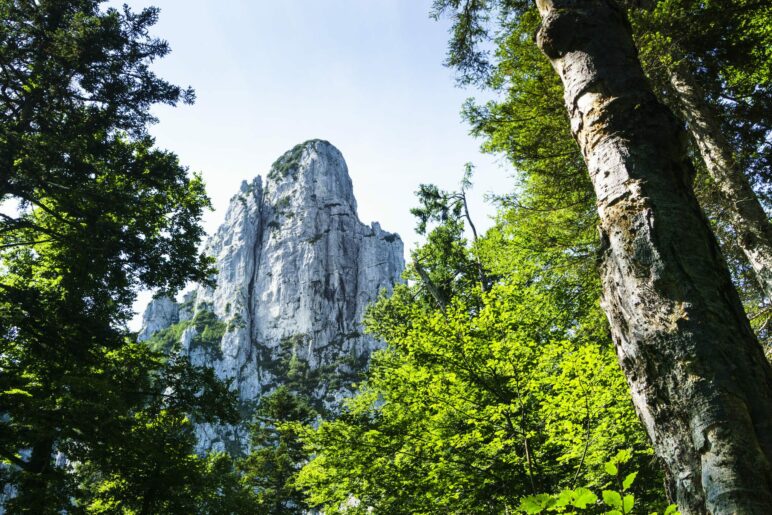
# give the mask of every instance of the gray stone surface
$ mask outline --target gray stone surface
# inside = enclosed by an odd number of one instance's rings
[[[320,409],[333,409],[351,390],[351,384],[366,367],[371,352],[383,345],[363,332],[361,323],[365,310],[383,288],[388,290],[397,282],[404,267],[403,244],[397,235],[382,230],[378,224],[366,225],[359,221],[350,177],[342,154],[327,141],[313,140],[297,146],[277,160],[263,184],[261,177],[242,183],[239,193],[232,198],[222,225],[206,244],[206,251],[217,259],[216,288],[202,287],[187,295],[183,305],[174,309],[156,299],[147,309],[142,336],[167,327],[173,311],[183,322],[203,310],[210,310],[227,326],[215,352],[196,346],[196,327],[189,327],[182,334],[181,348],[195,364],[213,367],[220,378],[233,380],[245,414],[250,414],[259,398],[284,383],[308,395]],[[201,450],[242,450],[247,440],[244,427],[198,426]]]
[[[138,340],[143,341],[147,339],[153,334],[174,324],[179,321],[179,308],[176,302],[166,297],[160,297],[152,300],[147,306],[143,315],[143,322],[142,327],[138,335]]]

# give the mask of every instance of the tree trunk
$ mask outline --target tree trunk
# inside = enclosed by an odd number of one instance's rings
[[[737,243],[747,258],[766,297],[772,300],[772,227],[766,214],[743,172],[734,158],[732,149],[721,130],[720,122],[710,106],[706,102],[704,93],[685,62],[670,67],[670,83],[676,95],[677,110],[684,120],[705,164],[708,173],[717,185],[720,194],[726,205],[730,223],[735,232]]]
[[[413,265],[422,281],[424,285],[429,291],[437,303],[439,308],[444,312],[447,306],[448,300],[436,286],[432,281],[428,274],[423,267],[417,258],[413,260]]]
[[[685,133],[671,112],[658,102],[644,76],[624,13],[613,0],[536,0],[543,21],[536,40],[562,79],[572,131],[580,146],[596,192],[601,236],[600,270],[603,287],[602,303],[608,317],[620,363],[630,385],[636,408],[673,483],[681,513],[733,513],[772,514],[772,371],[749,325],[715,239],[695,197],[691,184],[694,172],[685,148]]]
[[[56,493],[52,488],[52,483],[50,475],[53,463],[52,459],[54,444],[53,438],[44,437],[34,443],[31,449],[29,458],[24,466],[14,501],[15,507],[21,508],[22,513],[50,514],[57,513],[56,507],[59,503]]]

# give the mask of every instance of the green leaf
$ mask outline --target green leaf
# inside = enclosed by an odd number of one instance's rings
[[[637,476],[637,472],[634,472],[628,475],[627,475],[622,484],[624,490],[628,490],[634,481]]]
[[[564,507],[570,504],[575,495],[575,492],[569,489],[561,491],[559,495],[554,500],[554,507]]]
[[[677,511],[677,505],[675,504],[670,504],[666,509],[663,515],[676,515],[680,512]]]
[[[620,494],[615,491],[606,490],[602,492],[602,496],[605,504],[613,508],[622,510],[622,499]]]
[[[623,515],[621,511],[617,510],[611,510],[607,512],[606,511],[606,515]]]
[[[612,461],[619,464],[623,464],[628,462],[632,457],[632,452],[628,449],[623,449],[618,452]]]
[[[19,395],[27,397],[34,397],[30,393],[24,390],[16,388],[11,389],[3,391],[2,394],[5,395]]]
[[[544,507],[540,501],[539,497],[535,496],[529,496],[522,499],[520,506],[520,510],[528,514],[536,514],[541,513],[544,509]]]
[[[593,492],[586,488],[577,488],[574,493],[575,497],[572,503],[574,507],[582,509],[586,509],[588,504],[593,504],[598,500],[597,496]]]
[[[618,474],[618,469],[615,464],[611,462],[607,462],[604,467],[606,472],[610,475],[615,476]]]
[[[624,497],[623,502],[623,512],[625,513],[629,513],[631,512],[634,505],[634,495],[630,494],[629,494]]]

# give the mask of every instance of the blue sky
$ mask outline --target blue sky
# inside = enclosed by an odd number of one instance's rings
[[[480,92],[456,88],[453,71],[443,67],[449,24],[429,19],[431,0],[208,0],[131,0],[128,4],[136,9],[151,3],[161,8],[160,19],[152,33],[169,41],[173,53],[155,64],[157,74],[177,84],[194,86],[198,97],[195,105],[155,109],[160,122],[151,129],[159,146],[175,151],[186,166],[202,173],[216,209],[205,218],[206,230],[213,231],[222,219],[228,201],[243,180],[266,173],[272,162],[293,145],[311,138],[326,139],[338,147],[348,163],[362,222],[379,221],[384,229],[400,233],[409,250],[416,240],[409,208],[415,205],[413,194],[420,183],[433,183],[452,189],[459,182],[465,162],[472,161],[477,167],[471,205],[479,226],[485,227],[492,209],[482,201],[485,192],[505,192],[512,188],[511,169],[499,158],[479,153],[480,142],[471,137],[459,114],[464,99]]]

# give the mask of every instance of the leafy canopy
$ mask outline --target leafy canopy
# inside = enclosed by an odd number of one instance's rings
[[[125,326],[138,287],[173,293],[190,280],[206,280],[211,272],[211,262],[197,251],[203,232],[198,221],[209,205],[200,176],[190,176],[173,153],[156,149],[147,133],[151,105],[193,101],[193,94],[156,77],[148,66],[169,51],[166,43],[148,35],[158,10],[101,9],[96,0],[18,1],[0,0],[0,351],[0,447],[2,489],[13,497],[4,506],[9,512],[48,513],[79,509],[133,512],[175,505],[182,495],[171,482],[149,489],[148,482],[169,478],[190,467],[190,480],[223,489],[213,476],[221,466],[194,455],[191,423],[197,420],[236,421],[233,396],[210,370],[197,369],[181,358],[170,359],[137,342]],[[146,469],[155,462],[158,471]]]
[[[599,284],[591,265],[569,248],[532,249],[533,225],[518,223],[525,210],[502,206],[497,225],[472,245],[464,239],[463,213],[445,209],[451,194],[423,186],[417,214],[433,224],[425,244],[415,251],[425,271],[420,275],[413,266],[407,273],[410,284],[396,286],[391,296],[382,296],[366,315],[368,331],[387,342],[387,347],[374,355],[367,380],[338,418],[307,429],[305,437],[312,459],[301,471],[297,483],[307,491],[309,505],[331,512],[365,513],[368,508],[387,513],[491,513],[517,509],[521,496],[579,485],[605,486],[604,462],[620,448],[631,447],[643,463],[641,497],[647,503],[662,496],[655,485],[657,474],[615,358],[597,300]],[[483,292],[475,264],[479,262],[494,281]],[[438,303],[432,289],[442,290],[447,302]],[[552,212],[556,222],[565,212]]]

